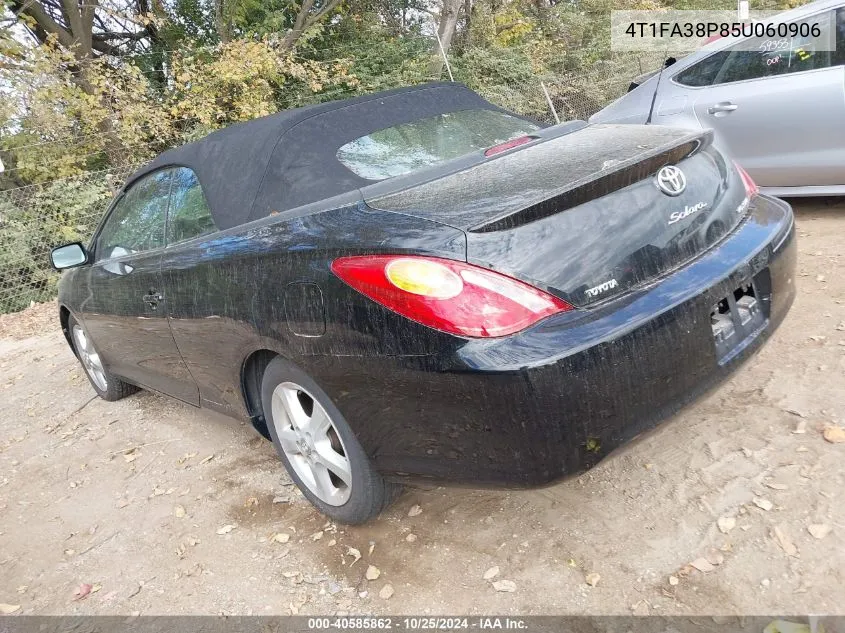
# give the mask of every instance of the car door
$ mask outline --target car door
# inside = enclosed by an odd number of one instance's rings
[[[161,263],[172,169],[164,169],[143,177],[131,185],[112,207],[92,242],[93,263],[86,271],[87,298],[81,304],[83,322],[99,353],[110,370],[134,383],[175,397],[193,404],[198,404],[197,388],[175,344],[167,319],[167,298],[162,292]]]
[[[689,96],[696,117],[703,128],[714,128],[719,142],[725,146],[749,172],[759,185],[769,187],[816,186],[845,184],[842,156],[845,151],[845,70],[839,53],[826,50],[818,43],[820,39],[791,38],[783,49],[770,50],[766,40],[752,41],[758,50],[751,50],[747,41],[720,51],[675,75],[673,83],[694,87]],[[824,35],[836,27],[833,12],[828,11],[800,21],[819,25]]]
[[[217,230],[200,183],[195,173],[187,167],[174,168],[166,231],[167,246],[162,255],[162,272],[165,291],[168,297],[167,312],[173,337],[198,386],[201,404],[227,412],[237,410],[241,403],[237,381],[231,380],[243,358],[246,332],[229,316],[239,313],[252,302],[248,289],[232,281],[230,262],[224,261],[227,250],[225,239],[214,239]]]

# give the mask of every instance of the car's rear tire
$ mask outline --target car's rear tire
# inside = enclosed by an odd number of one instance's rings
[[[361,524],[376,516],[401,493],[401,485],[385,481],[375,469],[343,416],[322,389],[307,374],[285,359],[278,357],[269,363],[262,377],[261,398],[264,414],[273,443],[290,476],[310,502],[324,514],[337,521],[349,524]]]
[[[114,401],[119,400],[138,391],[138,387],[127,383],[119,379],[106,369],[92,341],[83,327],[73,317],[69,315],[67,325],[73,347],[91,385],[99,396],[106,401]]]

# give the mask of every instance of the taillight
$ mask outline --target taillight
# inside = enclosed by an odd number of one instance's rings
[[[570,304],[528,284],[478,266],[434,257],[381,255],[341,257],[332,262],[331,270],[350,286],[388,309],[431,328],[466,337],[498,337],[515,333],[550,315],[573,309]]]
[[[484,153],[485,157],[489,157],[508,150],[530,142],[536,139],[538,137],[528,136],[522,136],[510,140],[500,144],[498,144],[487,149]]]
[[[738,171],[744,185],[748,198],[751,199],[759,195],[759,188],[747,172],[734,160],[734,165]]]

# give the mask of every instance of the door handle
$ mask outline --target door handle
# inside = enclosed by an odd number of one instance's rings
[[[727,113],[732,112],[738,109],[738,105],[734,104],[730,102],[720,102],[709,107],[707,112],[712,115],[716,115],[720,113]]]

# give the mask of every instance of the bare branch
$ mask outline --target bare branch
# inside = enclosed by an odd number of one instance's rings
[[[304,32],[323,19],[337,8],[340,4],[342,0],[329,0],[318,10],[312,16],[311,12],[314,6],[315,0],[304,0],[297,14],[293,27],[285,36],[282,43],[283,47],[288,50],[292,49]]]
[[[91,36],[93,42],[101,42],[113,40],[130,40],[135,41],[143,39],[149,35],[148,31],[146,29],[136,32],[111,32],[95,33]]]
[[[33,30],[39,41],[44,42],[49,34],[56,35],[60,44],[68,48],[73,45],[74,39],[71,33],[53,19],[38,3],[25,0],[12,0],[11,5],[11,10],[17,15],[26,15],[35,20],[36,26]]]
[[[91,45],[92,50],[108,55],[119,55],[120,51],[118,47],[115,46],[102,41],[92,40]]]
[[[306,29],[315,24],[321,20],[338,6],[342,0],[329,0],[325,5],[306,22]]]

